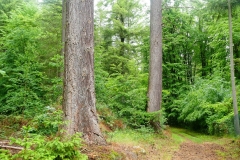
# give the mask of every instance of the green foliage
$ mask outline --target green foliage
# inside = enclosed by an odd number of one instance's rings
[[[136,70],[135,74],[131,75],[127,75],[117,74],[113,75],[107,79],[106,86],[105,86],[107,91],[105,92],[107,97],[107,101],[105,102],[116,115],[120,118],[122,118],[127,125],[134,128],[138,128],[150,126],[150,122],[153,120],[160,120],[162,127],[165,122],[166,122],[165,117],[163,114],[155,113],[147,113],[146,111],[147,93],[146,95],[147,89],[147,74],[139,73]],[[107,115],[106,114],[105,119],[107,119]],[[161,117],[161,120],[158,118]]]
[[[95,64],[95,78],[97,101],[97,108],[100,114],[100,117],[112,128],[110,129],[123,128],[122,124],[117,124],[117,121],[119,118],[123,120],[126,125],[135,128],[139,128],[143,127],[150,126],[150,122],[155,119],[159,120],[159,117],[156,117],[154,113],[146,113],[147,92],[148,78],[148,74],[142,72],[136,68],[135,60],[128,60],[125,67],[128,68],[128,74],[117,73],[109,75],[109,73],[105,71],[102,64],[102,60],[103,56],[101,48],[96,48]],[[165,123],[165,117],[161,115],[162,119],[160,121],[162,125]],[[118,72],[117,70],[114,71]]]
[[[14,160],[18,159],[27,160],[31,159],[42,160],[40,159],[49,160],[57,160],[55,159],[64,160],[87,160],[87,156],[83,154],[79,151],[82,146],[81,135],[82,134],[76,134],[72,136],[68,137],[67,136],[63,137],[54,137],[50,139],[47,138],[43,136],[34,134],[26,134],[23,139],[19,139],[11,138],[11,143],[13,143],[17,145],[23,146],[23,150],[13,155],[10,154],[10,153],[3,150],[0,150],[0,158],[3,159]]]
[[[146,74],[138,75],[134,76],[130,75],[115,74],[114,77],[109,77],[107,82],[106,85],[108,101],[107,103],[111,109],[121,117],[124,117],[126,120],[128,125],[135,126],[135,127],[143,125],[147,125],[144,119],[145,115],[144,115],[147,97],[146,96],[146,83],[147,79]]]
[[[48,65],[51,69],[56,71],[56,75],[52,74],[54,75],[47,76],[49,77],[47,82],[46,82],[44,86],[45,88],[43,89],[47,90],[47,93],[45,95],[45,99],[47,99],[48,100],[50,104],[61,104],[62,100],[63,86],[63,79],[61,76],[61,75],[63,72],[63,56],[56,54],[49,60]]]
[[[32,133],[46,136],[50,136],[56,134],[59,130],[60,128],[63,124],[63,114],[62,110],[58,109],[56,109],[53,107],[48,106],[43,109],[43,111],[37,114],[33,117],[26,118],[26,116],[20,115],[0,115],[0,128],[3,128],[0,132],[0,137],[2,138],[6,138],[10,136],[19,137],[20,137],[24,134],[28,133]]]
[[[11,18],[8,19],[5,28],[4,38],[2,39],[4,43],[3,47],[4,51],[0,56],[0,60],[2,64],[2,69],[6,72],[6,76],[2,77],[0,80],[0,85],[2,89],[0,93],[1,97],[0,102],[2,104],[0,108],[0,114],[10,114],[14,113],[19,114],[25,114],[26,116],[30,116],[40,112],[46,101],[43,98],[43,96],[46,92],[42,86],[43,82],[46,78],[41,70],[44,66],[36,60],[38,60],[39,49],[38,46],[39,42],[38,38],[41,31],[37,24],[38,13],[36,6],[29,4],[24,4],[15,10],[11,12]]]
[[[57,77],[61,77],[63,72],[63,63],[62,42],[62,0],[45,0],[40,4],[41,8],[39,11],[40,13],[39,20],[39,26],[41,26],[44,33],[41,34],[39,38],[40,42],[39,47],[41,51],[41,59],[39,59],[39,61],[45,64],[44,72],[46,73],[49,78],[53,79]]]
[[[139,2],[139,0],[113,0],[109,1],[100,1],[98,5],[97,16],[95,22],[96,26],[95,33],[95,41],[99,43],[95,45],[100,46],[104,57],[101,59],[104,70],[111,74],[119,73],[122,74],[128,74],[129,72],[127,65],[128,65],[128,61],[132,59],[136,60],[139,58],[138,54],[140,50],[140,44],[142,41],[142,36],[141,34],[143,30],[143,24],[139,24],[139,19],[143,19],[143,15],[141,10],[142,6]]]
[[[228,82],[221,78],[216,76],[216,77],[210,80],[209,79],[203,80],[205,79],[198,79],[189,92],[180,100],[176,101],[176,108],[172,108],[172,112],[179,116],[178,119],[180,123],[184,123],[191,128],[206,132],[212,134],[220,134],[222,129],[217,129],[221,124],[226,118],[225,116],[229,117],[229,115],[232,111],[231,102],[231,93]],[[232,123],[229,127],[233,125]]]
[[[192,1],[188,3],[177,1],[171,2],[167,0],[163,2],[163,103],[164,113],[146,113],[149,58],[149,38],[150,33],[148,11],[144,14],[144,9],[139,0],[105,0],[98,3],[95,19],[95,85],[98,109],[101,117],[112,129],[121,128],[116,126],[117,120],[124,121],[128,126],[139,129],[147,128],[152,120],[160,121],[161,125],[165,124],[167,116],[169,125],[181,125],[202,130],[211,134],[224,134],[232,133],[232,103],[228,81],[230,77],[228,45],[227,4],[223,1]],[[7,117],[17,124],[8,128],[17,131],[22,125],[16,117],[22,115],[32,119],[22,131],[46,135],[51,135],[56,133],[61,122],[61,112],[44,107],[54,104],[60,104],[62,100],[62,89],[63,63],[61,35],[62,21],[62,0],[45,0],[39,4],[34,0],[0,0],[0,114],[11,115],[16,118]],[[239,5],[238,1],[233,1],[233,33],[236,82],[240,77],[240,36]],[[4,124],[9,124],[3,119]],[[0,131],[3,136],[6,134]],[[202,8],[197,10],[194,8]]]
[[[56,110],[55,108],[48,106],[44,108],[44,113],[36,115],[33,119],[33,120],[28,123],[28,125],[23,127],[22,130],[23,133],[27,133],[28,132],[43,135],[51,135],[56,134],[60,127],[63,123],[62,116],[63,118],[63,114],[62,110]]]
[[[5,76],[6,74],[6,72],[2,70],[0,70],[0,74],[1,76]]]
[[[7,18],[4,28],[3,36],[0,40],[3,47],[0,54],[1,72],[5,76],[0,76],[0,85],[1,89],[0,94],[0,101],[1,105],[0,110],[0,114],[24,114],[31,117],[38,113],[42,112],[44,106],[55,103],[59,103],[61,101],[62,89],[62,78],[60,78],[63,71],[63,57],[60,56],[61,50],[61,41],[60,37],[61,27],[61,22],[56,24],[55,27],[50,26],[56,30],[49,32],[44,31],[51,27],[40,21],[46,21],[41,17],[46,17],[34,3],[23,3],[8,13],[12,18]],[[57,14],[59,21],[61,18],[61,9]],[[52,40],[51,47],[46,47],[46,45],[51,43],[46,40]],[[61,1],[56,2],[56,6],[61,7]],[[57,21],[55,16],[55,20],[49,20],[53,23]],[[57,30],[59,34],[52,34],[57,32],[54,31]],[[47,12],[50,14],[56,14],[54,13]],[[44,5],[42,9],[46,9]]]

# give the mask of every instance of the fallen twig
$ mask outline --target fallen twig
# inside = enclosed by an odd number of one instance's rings
[[[23,147],[19,147],[6,145],[0,145],[0,148],[9,149],[21,150],[25,149]]]
[[[1,142],[0,143],[0,148],[9,149],[19,150],[23,150],[25,148],[21,147],[8,145],[10,143],[7,141],[3,141]]]

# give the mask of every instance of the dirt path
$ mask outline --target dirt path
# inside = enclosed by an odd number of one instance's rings
[[[165,140],[165,143],[160,144],[160,148],[152,146],[153,147],[146,147],[146,155],[140,155],[137,160],[146,160],[144,159],[153,160],[240,160],[239,154],[235,156],[236,152],[235,148],[239,148],[239,146],[232,146],[233,142],[229,141],[229,139],[223,139],[219,138],[215,139],[215,138],[210,136],[193,133],[186,130],[177,129],[170,133],[166,138],[159,141],[156,140],[155,145],[161,143],[161,141]]]
[[[189,141],[185,142],[180,145],[180,149],[173,154],[172,160],[221,160],[224,158],[219,155],[224,152],[225,152],[225,150],[223,146],[213,143],[207,142],[200,144]]]

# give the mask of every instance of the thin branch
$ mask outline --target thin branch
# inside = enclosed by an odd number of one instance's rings
[[[0,148],[7,149],[21,150],[25,149],[23,147],[19,147],[6,145],[0,145]]]

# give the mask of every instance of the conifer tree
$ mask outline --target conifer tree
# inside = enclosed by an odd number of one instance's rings
[[[94,72],[94,67],[93,52],[94,48],[93,35],[93,25],[94,21],[93,16],[93,0],[84,1],[74,0],[67,0],[66,3],[66,26],[64,26],[66,35],[64,51],[65,68],[64,73],[64,97],[63,101],[64,117],[67,124],[65,127],[68,135],[72,135],[77,132],[81,132],[86,142],[90,144],[107,144],[99,128],[97,114],[95,105]]]
[[[148,106],[147,110],[148,112],[152,112],[159,111],[161,107],[162,99],[162,1],[160,0],[151,0],[150,9],[150,72],[149,76],[148,97]],[[159,122],[154,123],[154,125],[156,129],[160,129]]]

